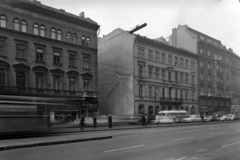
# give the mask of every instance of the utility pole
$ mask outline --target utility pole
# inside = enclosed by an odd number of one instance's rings
[[[135,26],[137,27],[133,29],[129,31],[127,31],[131,34],[147,26],[147,23],[145,23],[139,26]]]

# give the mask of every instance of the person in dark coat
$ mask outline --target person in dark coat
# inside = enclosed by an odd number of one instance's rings
[[[97,122],[97,118],[95,113],[93,116],[93,127],[96,128]]]
[[[148,119],[147,114],[145,114],[145,126],[147,126],[147,123]]]
[[[85,118],[83,114],[82,114],[80,118],[80,125],[82,131],[84,128],[84,124]]]
[[[112,118],[111,114],[109,114],[108,119],[108,124],[109,128],[112,128]]]
[[[146,122],[146,120],[145,115],[142,115],[142,125],[145,126]]]

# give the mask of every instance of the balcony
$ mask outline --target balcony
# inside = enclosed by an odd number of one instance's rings
[[[30,95],[37,95],[41,96],[52,95],[71,96],[86,97],[97,97],[97,93],[92,91],[77,91],[63,90],[45,89],[36,88],[26,87],[8,86],[0,86],[0,93],[3,94],[13,94]]]

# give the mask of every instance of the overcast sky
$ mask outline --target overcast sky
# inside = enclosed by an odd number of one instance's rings
[[[81,12],[85,12],[85,17],[89,17],[100,25],[100,37],[109,33],[117,28],[128,30],[132,29],[136,26],[147,22],[147,26],[135,33],[154,39],[162,36],[165,38],[170,36],[173,28],[175,28],[179,25],[183,25],[187,24],[189,27],[219,40],[228,48],[232,48],[239,56],[240,54],[240,0],[39,0],[43,4],[59,9],[63,9],[67,12],[77,15]]]

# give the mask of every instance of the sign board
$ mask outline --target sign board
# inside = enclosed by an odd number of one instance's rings
[[[97,111],[98,109],[98,102],[96,101],[82,101],[81,109],[89,110],[93,111]]]

